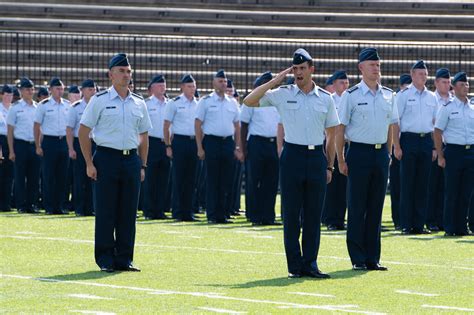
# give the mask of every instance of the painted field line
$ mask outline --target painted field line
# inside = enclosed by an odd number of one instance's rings
[[[69,312],[74,313],[90,314],[99,315],[116,315],[116,313],[106,312],[99,311],[81,310],[69,310]]]
[[[359,308],[359,306],[357,305],[325,305],[326,307],[330,307],[338,310],[342,309],[346,309]],[[306,307],[284,306],[278,306],[278,308],[283,309],[300,308],[304,308]],[[375,314],[377,314],[376,312]]]
[[[412,295],[424,296],[429,297],[435,297],[440,295],[438,294],[424,293],[420,292],[416,292],[408,290],[395,290],[396,293]]]
[[[246,314],[247,312],[236,311],[223,309],[214,308],[206,307],[198,307],[198,309],[204,310],[212,312],[228,314]]]
[[[430,305],[424,304],[420,307],[427,308],[441,309],[450,310],[461,311],[470,312],[474,312],[474,309],[457,307],[446,306],[438,305]]]
[[[219,252],[228,253],[245,254],[266,255],[285,256],[284,252],[279,253],[271,252],[257,251],[241,250],[225,249],[209,248],[186,246],[160,245],[137,243],[136,247],[147,247],[169,249],[177,249],[181,250],[185,249],[195,251]],[[84,240],[72,239],[57,237],[29,236],[9,235],[0,235],[0,238],[25,239],[34,240],[41,240],[62,241],[74,243],[94,244],[94,240]],[[419,263],[388,261],[384,260],[383,262],[388,264],[399,265],[434,268],[446,268],[446,266],[442,265]],[[334,260],[351,261],[347,258],[334,256],[328,256],[320,255],[319,258],[334,259]],[[453,269],[474,271],[474,267],[454,266],[449,267]]]
[[[15,232],[15,234],[28,235],[40,235],[41,233],[34,232],[30,231],[17,231],[19,232]]]
[[[286,293],[291,294],[305,296],[322,297],[329,298],[334,298],[337,296],[326,294],[310,293],[304,292],[288,292]]]
[[[67,296],[75,298],[87,299],[100,300],[114,300],[113,298],[103,297],[94,295],[86,294],[70,294]]]
[[[227,300],[259,304],[265,304],[298,308],[311,309],[318,309],[322,310],[339,311],[350,313],[354,313],[370,315],[385,315],[385,313],[357,310],[353,310],[341,308],[337,308],[337,306],[317,305],[300,304],[296,303],[281,301],[267,300],[244,298],[234,297],[212,294],[201,292],[188,292],[168,290],[163,290],[151,288],[138,287],[118,285],[100,283],[85,281],[62,280],[46,278],[37,278],[30,276],[0,274],[0,278],[6,278],[28,280],[32,280],[55,283],[79,285],[85,286],[118,289],[142,292],[159,292],[177,295],[181,295],[197,297],[202,297],[210,299]]]

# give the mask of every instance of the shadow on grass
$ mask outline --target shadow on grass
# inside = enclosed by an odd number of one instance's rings
[[[456,240],[457,243],[463,243],[474,244],[474,240],[459,239],[461,240]]]
[[[50,281],[52,282],[57,281],[73,281],[88,280],[92,280],[104,278],[112,276],[119,273],[119,272],[110,273],[98,271],[94,270],[95,271],[88,271],[80,273],[70,274],[58,275],[47,277],[39,277],[38,280],[47,282]]]

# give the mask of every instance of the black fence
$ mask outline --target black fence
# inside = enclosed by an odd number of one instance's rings
[[[408,72],[412,64],[417,60],[422,59],[429,65],[430,77],[428,84],[432,87],[434,72],[438,67],[448,67],[452,74],[462,70],[474,77],[474,44],[442,44],[373,42],[361,43],[321,41],[306,41],[254,40],[158,36],[59,33],[16,32],[2,31],[0,35],[0,83],[13,83],[22,76],[28,76],[38,85],[45,85],[52,76],[60,76],[66,85],[79,84],[86,78],[93,78],[102,86],[108,86],[107,69],[108,60],[114,53],[123,52],[128,54],[134,70],[135,87],[140,92],[145,92],[147,83],[152,76],[159,73],[166,74],[168,89],[172,95],[178,93],[178,81],[183,74],[190,73],[196,78],[199,90],[203,93],[211,91],[211,79],[216,70],[224,68],[240,93],[245,93],[249,91],[256,76],[265,71],[279,72],[290,65],[293,52],[300,47],[307,49],[314,58],[316,69],[314,77],[315,82],[322,86],[329,75],[337,69],[345,69],[349,74],[350,79],[354,84],[360,79],[357,67],[357,57],[360,50],[368,46],[377,47],[383,60],[382,67],[383,84],[395,89],[398,85],[398,78],[401,73]]]

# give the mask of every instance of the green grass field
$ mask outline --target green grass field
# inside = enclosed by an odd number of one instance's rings
[[[382,263],[390,268],[388,272],[352,272],[345,242],[345,233],[323,231],[319,256],[319,267],[333,277],[328,280],[288,279],[284,254],[281,227],[252,227],[242,216],[232,225],[209,225],[204,222],[194,223],[176,223],[172,221],[150,221],[138,220],[134,263],[142,269],[141,273],[116,273],[108,274],[99,272],[93,257],[94,219],[90,217],[32,215],[9,212],[0,214],[0,266],[0,312],[8,314],[16,313],[83,314],[178,314],[199,313],[254,314],[258,313],[305,314],[353,313],[360,314],[474,314],[474,237],[444,238],[442,233],[407,237],[393,231],[383,233],[382,248]],[[384,213],[384,225],[390,225],[390,212],[388,199]]]

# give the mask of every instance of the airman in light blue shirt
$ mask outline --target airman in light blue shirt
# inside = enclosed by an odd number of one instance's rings
[[[171,123],[171,130],[173,134],[189,136],[194,136],[195,134],[194,121],[196,116],[197,102],[196,98],[188,99],[183,93],[166,104],[165,112],[164,116],[164,120]]]
[[[235,131],[234,123],[239,123],[239,110],[238,105],[235,99],[226,95],[220,97],[217,93],[213,92],[210,94],[202,98],[198,104],[195,118],[202,122],[202,129],[205,135],[210,135],[224,137],[232,136]]]
[[[28,104],[25,100],[21,99],[12,105],[8,113],[7,118],[7,125],[13,127],[13,137],[16,139],[22,140],[30,142],[34,141],[33,127],[36,114],[37,103],[32,100],[32,104]]]
[[[249,129],[248,136],[256,135],[262,137],[273,138],[277,136],[277,128],[280,121],[280,116],[276,108],[277,107],[258,107],[256,108],[243,105],[240,115],[240,120],[241,122],[249,124]]]
[[[444,142],[449,144],[468,145],[474,145],[474,104],[470,104],[468,101],[464,102],[457,97],[455,97],[440,109],[437,116],[435,127],[443,131]]]
[[[160,100],[154,96],[152,96],[148,98],[147,97],[146,102],[147,108],[153,128],[149,130],[149,136],[162,139],[164,138],[163,130],[163,126],[165,117],[165,110],[168,100],[169,99]]]

